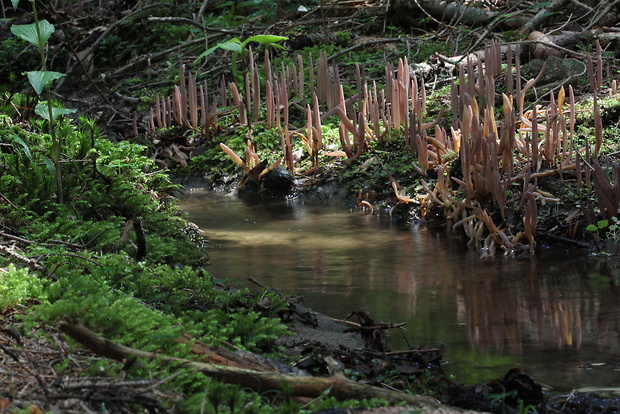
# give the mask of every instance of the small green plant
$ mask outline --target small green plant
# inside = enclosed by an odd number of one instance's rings
[[[596,223],[596,225],[591,224],[586,227],[586,230],[598,234],[599,231],[607,229],[607,239],[612,240],[616,243],[620,243],[620,219],[615,216],[611,218],[612,224],[610,224],[609,220],[601,220]]]
[[[601,220],[596,223],[596,225],[592,224],[588,225],[585,230],[587,230],[594,233],[598,233],[599,230],[602,230],[609,226],[609,220]]]
[[[46,20],[39,20],[36,5],[34,0],[29,0],[32,6],[34,23],[25,25],[15,25],[11,26],[11,32],[21,39],[30,43],[38,49],[41,62],[41,70],[27,71],[26,74],[31,85],[39,97],[44,90],[47,101],[38,103],[34,112],[49,122],[49,130],[52,137],[52,144],[50,150],[50,155],[55,171],[57,190],[57,203],[64,203],[62,177],[60,166],[61,144],[56,134],[55,125],[55,119],[59,116],[75,112],[75,110],[65,108],[53,105],[51,97],[50,84],[54,81],[59,79],[65,75],[61,73],[47,70],[46,43],[55,30],[54,26]],[[11,0],[14,8],[17,9],[20,0]]]
[[[598,246],[602,253],[609,254],[617,253],[620,246],[620,220],[617,216],[612,216],[611,221],[606,219],[600,220],[595,224],[591,224],[586,227],[586,230],[592,233]],[[601,233],[604,233],[607,244],[604,248],[601,242]]]
[[[272,35],[257,35],[248,38],[244,41],[242,41],[236,37],[226,41],[221,42],[210,48],[198,56],[196,60],[198,60],[208,56],[218,49],[228,50],[233,52],[231,63],[231,67],[232,75],[239,84],[242,84],[243,79],[238,72],[237,65],[240,57],[242,61],[246,59],[250,50],[248,45],[252,42],[256,42],[262,45],[271,45],[281,49],[285,49],[285,47],[277,42],[288,40],[288,37]]]
[[[619,218],[615,216],[611,218],[611,219],[613,223],[609,227],[609,234],[615,242],[616,242],[620,241],[620,227],[619,223],[620,219],[617,219]]]
[[[518,394],[516,390],[511,390],[501,393],[488,395],[488,398],[493,402],[498,402],[506,405],[510,401],[518,400],[518,406],[516,407],[518,410],[518,414],[537,414],[538,412],[536,408],[532,405],[526,405],[524,401],[518,398]]]

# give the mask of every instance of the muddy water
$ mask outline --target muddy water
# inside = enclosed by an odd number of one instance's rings
[[[308,307],[336,318],[345,318],[352,310],[363,309],[384,322],[406,322],[406,335],[414,345],[431,345],[447,342],[445,371],[460,382],[472,384],[500,376],[515,365],[533,374],[538,381],[560,391],[620,388],[620,261],[612,258],[593,258],[578,250],[542,248],[540,254],[512,259],[498,257],[481,259],[478,253],[446,231],[417,224],[405,229],[397,227],[385,217],[372,216],[340,206],[329,207],[305,204],[298,201],[249,205],[233,197],[195,192],[188,194],[183,206],[192,220],[209,234],[211,266],[207,269],[218,279],[235,279],[240,286],[253,286],[245,280],[250,276],[287,294],[303,296]],[[405,349],[406,343],[399,331],[393,331],[389,344],[395,349]]]

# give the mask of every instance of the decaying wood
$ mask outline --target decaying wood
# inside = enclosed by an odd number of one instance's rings
[[[192,354],[200,356],[200,361],[204,363],[247,369],[264,372],[274,371],[278,371],[278,367],[269,360],[265,358],[260,359],[252,353],[240,353],[232,351],[226,348],[207,345],[190,337],[189,335],[184,335],[176,340],[181,343],[191,344],[191,350]]]
[[[480,61],[484,62],[485,56],[485,49],[480,49],[466,54],[450,56],[445,56],[438,53],[436,55],[439,60],[445,64],[454,65],[467,65],[468,60],[471,60],[472,64],[475,65]],[[503,60],[510,48],[513,57],[516,52],[517,48],[517,43],[513,43],[507,44],[500,45],[499,50]]]
[[[352,381],[340,373],[327,377],[296,376],[273,371],[264,372],[232,366],[219,365],[193,361],[140,350],[118,344],[100,336],[81,324],[61,321],[59,325],[59,329],[94,352],[103,356],[120,361],[128,361],[136,358],[157,359],[166,363],[174,363],[175,369],[186,368],[197,370],[208,376],[221,381],[249,388],[257,392],[263,392],[271,390],[290,390],[294,396],[317,398],[329,389],[329,395],[341,399],[383,398],[393,403],[405,403],[425,411],[436,410],[441,410],[441,404],[434,400],[423,396],[406,394]]]
[[[620,41],[620,33],[608,32],[602,30],[578,31],[564,31],[552,34],[546,34],[538,31],[534,31],[529,34],[528,40],[532,42],[530,49],[530,53],[534,58],[545,59],[550,56],[554,56],[562,58],[567,57],[576,57],[583,58],[587,55],[576,50],[578,45],[586,44],[593,45],[595,40],[598,40],[604,49],[614,50]]]
[[[458,2],[452,2],[441,0],[392,0],[389,7],[388,14],[392,16],[406,16],[412,13],[421,10],[436,19],[442,21],[453,21],[473,26],[486,26],[498,20],[501,20],[500,27],[514,30],[522,27],[530,19],[520,16],[516,17],[512,16],[507,16],[487,10],[465,5]]]
[[[528,39],[530,45],[528,53],[535,58],[544,60],[551,56],[563,58],[567,57],[584,58],[588,55],[577,50],[576,46],[584,44],[593,44],[595,39],[599,41],[604,49],[609,50],[615,50],[615,46],[620,44],[620,33],[612,32],[608,32],[601,30],[593,30],[580,32],[572,31],[564,31],[553,34],[546,34],[538,31],[534,31],[529,34]],[[465,64],[469,58],[475,66],[479,60],[484,61],[485,50],[481,49],[463,55],[447,56],[436,54],[439,60],[450,65],[460,65]],[[500,44],[500,54],[504,59],[509,48],[514,56],[516,52],[517,43]],[[521,49],[525,51],[528,49]]]
[[[581,54],[573,50],[575,46],[583,40],[585,34],[576,32],[563,32],[559,34],[550,35],[538,31],[534,31],[529,34],[528,39],[533,42],[530,47],[530,51],[533,57],[539,59],[545,59],[551,56],[555,56],[561,58],[568,57]]]

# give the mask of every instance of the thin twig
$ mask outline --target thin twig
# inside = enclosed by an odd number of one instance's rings
[[[117,76],[136,66],[144,63],[145,62],[149,63],[153,61],[157,61],[164,58],[173,53],[183,50],[187,52],[188,49],[205,42],[205,38],[198,38],[186,43],[180,44],[160,52],[142,56],[130,62],[126,65],[105,76],[113,77]],[[216,34],[209,37],[211,39],[222,36],[220,34]]]
[[[29,240],[7,233],[0,231],[0,236],[5,238],[17,241],[30,245],[36,243],[33,241]]]
[[[205,31],[215,32],[229,34],[239,35],[243,32],[233,30],[216,28],[214,27],[206,26],[191,19],[182,17],[171,16],[169,17],[151,17],[147,18],[148,21],[159,22],[165,22],[169,23],[172,22],[176,22],[180,23],[187,24],[197,27]]]
[[[609,14],[610,10],[618,4],[620,3],[620,0],[616,0],[614,1],[606,1],[603,3],[607,3],[604,8],[599,11],[586,27],[585,30],[589,30],[590,29],[599,23],[603,18]],[[601,7],[602,5],[600,4],[596,7]]]
[[[18,208],[11,200],[2,193],[0,191],[0,197],[1,197],[7,202],[15,209],[17,210]]]
[[[40,256],[41,257],[54,255],[57,256],[66,256],[79,258],[87,261],[96,265],[100,267],[103,267],[103,265],[93,260],[77,254],[71,253],[48,253]]]

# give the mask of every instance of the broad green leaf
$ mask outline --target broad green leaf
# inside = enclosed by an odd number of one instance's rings
[[[216,45],[208,49],[204,52],[199,55],[196,59],[196,61],[205,57],[209,55],[219,47],[220,46]]]
[[[253,41],[262,44],[270,44],[278,42],[284,40],[288,40],[288,37],[272,35],[258,35],[250,37],[243,42],[242,47],[245,49],[248,43]]]
[[[608,220],[601,220],[597,222],[597,224],[598,228],[602,229],[608,226],[609,222]]]
[[[29,42],[35,46],[42,48],[46,45],[45,44],[51,35],[55,30],[54,26],[46,20],[43,20],[38,23],[40,31],[41,38],[38,37],[36,27],[36,23],[25,25],[15,25],[11,26],[11,31],[17,36],[24,40]]]
[[[591,224],[586,227],[586,230],[592,232],[596,232],[598,229],[598,227],[592,224]]]
[[[49,116],[49,112],[47,104],[44,102],[42,102],[37,104],[35,108],[35,113],[40,116],[45,120],[50,121]],[[74,113],[78,110],[58,107],[52,107],[52,116],[54,120],[59,116]]]
[[[13,8],[16,9],[17,9],[17,7],[19,3],[20,0],[11,0]]]
[[[46,85],[66,75],[61,73],[50,71],[30,71],[26,73],[30,83],[38,94],[41,94]]]
[[[238,38],[234,38],[227,41],[218,44],[208,49],[204,52],[199,55],[196,59],[197,60],[201,59],[209,55],[219,48],[226,50],[238,52],[242,50],[241,46],[241,42]]]
[[[218,47],[225,50],[234,51],[241,51],[242,49],[241,42],[238,38],[234,38],[224,42],[223,42],[217,45],[217,47]]]

